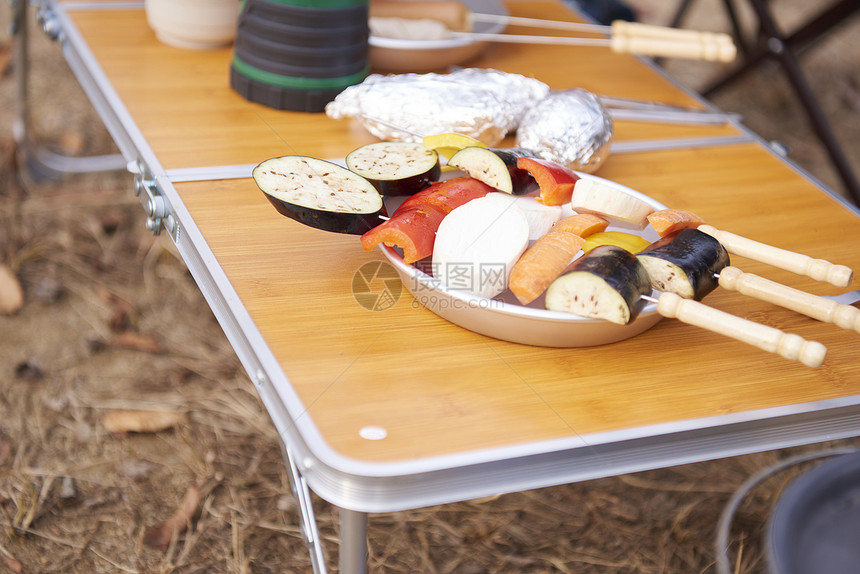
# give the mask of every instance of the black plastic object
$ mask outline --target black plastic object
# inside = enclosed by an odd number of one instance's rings
[[[366,66],[368,53],[368,46],[366,41],[342,46],[327,46],[310,47],[285,43],[280,41],[276,41],[249,34],[244,34],[236,38],[234,50],[241,57],[249,61],[255,58],[268,62],[297,67],[317,67],[323,70],[331,67],[352,66],[362,69]]]
[[[860,571],[860,479],[860,451],[836,457],[803,474],[792,483],[780,497],[768,523],[767,536],[767,558],[771,574],[852,574]]]
[[[317,113],[324,111],[325,105],[347,87],[362,82],[369,72],[368,47],[368,0],[245,0],[241,8],[230,73],[230,86],[245,99],[277,109]]]
[[[353,25],[362,20],[366,21],[368,13],[368,0],[321,0],[317,1],[289,0],[245,0],[242,6],[242,14],[254,15],[266,19],[284,22],[294,26],[319,29],[334,28]]]
[[[361,43],[366,43],[369,35],[369,29],[364,19],[357,19],[352,23],[343,26],[331,25],[323,27],[314,27],[300,26],[289,20],[273,20],[256,14],[242,12],[238,25],[239,35],[248,35],[281,43],[285,37],[290,39],[289,44],[294,46],[315,47],[339,47]]]

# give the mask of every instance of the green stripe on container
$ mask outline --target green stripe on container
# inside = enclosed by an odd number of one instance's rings
[[[266,0],[272,3],[290,6],[310,8],[329,9],[335,9],[355,7],[368,5],[368,0]]]
[[[370,64],[361,71],[352,75],[333,78],[305,78],[286,76],[261,70],[242,61],[234,53],[232,66],[240,73],[251,80],[277,87],[308,90],[324,90],[342,88],[359,83],[366,77],[370,70]]]

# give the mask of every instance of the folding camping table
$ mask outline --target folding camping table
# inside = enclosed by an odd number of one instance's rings
[[[245,368],[281,437],[317,571],[325,569],[310,502],[312,492],[341,510],[341,572],[362,572],[366,562],[366,526],[369,515],[858,435],[860,428],[860,335],[724,289],[707,296],[709,305],[825,344],[829,351],[823,366],[814,369],[669,318],[636,337],[612,344],[578,348],[534,347],[480,335],[447,322],[404,291],[391,308],[373,313],[357,303],[350,285],[362,264],[385,260],[379,250],[363,252],[357,238],[310,229],[277,214],[249,176],[253,164],[288,153],[335,159],[374,139],[358,125],[316,114],[279,111],[245,101],[228,86],[231,50],[187,51],[161,44],[147,25],[142,3],[44,1],[39,11],[133,172],[150,230],[170,235]],[[615,141],[715,137],[714,143],[611,155],[596,174],[643,192],[668,206],[694,211],[715,226],[769,244],[860,269],[858,209],[822,187],[734,120],[722,125],[702,126],[616,122]],[[556,89],[581,87],[597,94],[700,107],[707,105],[642,59],[589,47],[492,45],[472,64],[535,77]],[[746,271],[819,294],[834,294],[841,289],[737,256],[732,262]],[[563,3],[550,1],[510,1],[512,15],[575,20]]]

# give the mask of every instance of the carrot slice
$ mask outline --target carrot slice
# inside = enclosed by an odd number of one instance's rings
[[[553,229],[566,231],[582,237],[587,237],[591,234],[604,231],[609,226],[609,221],[597,215],[586,213],[581,213],[570,216],[563,219],[554,224]]]
[[[533,243],[520,257],[512,268],[508,285],[511,291],[521,303],[525,305],[537,299],[549,286],[567,267],[585,242],[583,238],[575,234],[560,230],[551,230]]]
[[[682,229],[691,228],[695,228],[704,223],[704,220],[694,213],[688,211],[672,209],[665,209],[650,213],[647,217],[647,221],[658,234],[663,237]]]

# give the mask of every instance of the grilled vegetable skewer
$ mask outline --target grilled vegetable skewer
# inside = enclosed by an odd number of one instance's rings
[[[658,290],[672,292],[688,299],[701,300],[718,286],[717,275],[722,269],[730,264],[730,259],[726,250],[717,239],[696,229],[684,229],[662,238],[637,254],[639,261],[644,265],[650,276],[652,287]]]
[[[546,291],[546,307],[550,310],[571,312],[588,317],[599,318],[622,324],[632,321],[640,311],[645,301],[655,302],[660,315],[709,330],[741,341],[791,360],[797,360],[810,367],[820,367],[826,354],[826,348],[819,343],[805,340],[799,336],[722,312],[691,299],[686,299],[674,293],[663,292],[656,298],[650,295],[651,280],[644,266],[637,257],[616,246],[603,245],[596,248],[573,263],[569,271],[554,281]]]
[[[684,298],[691,298],[699,301],[718,286],[790,309],[818,320],[835,324],[842,328],[860,332],[860,309],[804,292],[741,270],[731,266],[726,250],[714,237],[696,229],[689,228],[678,231],[659,240],[637,256],[649,272],[652,286],[657,290],[672,292]]]
[[[723,244],[729,252],[772,265],[772,266],[821,281],[827,282],[839,287],[847,287],[853,279],[853,271],[846,266],[834,264],[822,259],[814,259],[805,255],[789,251],[752,240],[729,232],[719,230],[706,224],[698,227],[701,231],[713,236]]]
[[[684,228],[696,228],[714,237],[732,254],[742,256],[821,281],[827,282],[839,287],[846,287],[852,283],[853,271],[844,265],[836,265],[822,259],[814,259],[805,255],[789,251],[752,240],[729,232],[719,230],[705,223],[703,219],[692,212],[670,209],[653,212],[647,216],[648,221],[659,235],[664,236]]]

